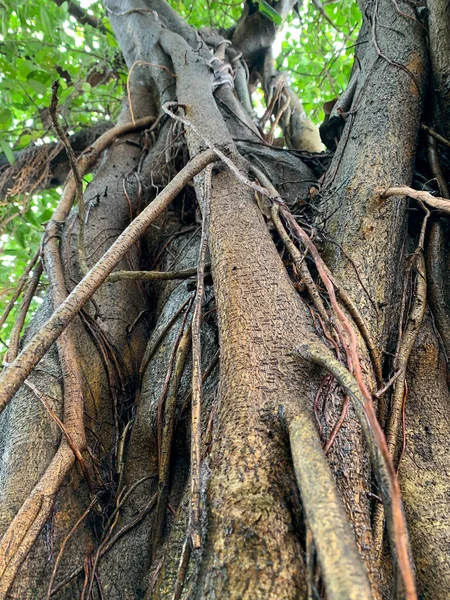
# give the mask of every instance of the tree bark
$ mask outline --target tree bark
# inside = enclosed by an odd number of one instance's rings
[[[155,123],[142,132],[133,130],[107,149],[86,195],[86,209],[84,244],[89,273],[83,273],[78,244],[79,217],[76,209],[61,226],[59,249],[68,298],[62,304],[48,296],[22,341],[23,351],[2,375],[0,492],[2,497],[0,598],[266,598],[448,598],[450,590],[448,511],[448,390],[444,324],[448,318],[447,241],[427,234],[428,210],[416,194],[417,204],[403,196],[388,197],[387,189],[413,185],[420,170],[423,141],[419,136],[430,63],[437,81],[444,81],[440,46],[432,42],[441,5],[430,5],[431,62],[423,28],[410,4],[360,3],[363,17],[357,63],[345,102],[348,109],[333,133],[341,136],[333,157],[304,155],[294,142],[289,150],[272,147],[254,121],[243,60],[269,96],[270,50],[277,28],[248,2],[238,25],[227,32],[195,31],[163,0],[108,0],[104,3],[130,73],[130,105],[123,109],[120,124],[153,115]],[[191,425],[192,378],[198,377],[198,336],[189,350],[196,293],[200,246],[209,234],[210,273],[205,276],[200,339],[203,382],[199,429]],[[76,461],[66,418],[71,370],[79,369],[86,443]],[[58,338],[59,349],[72,340],[78,359],[66,366],[51,344]],[[414,311],[427,280],[431,306]],[[447,99],[444,82],[438,90],[441,123]],[[274,4],[284,20],[292,6],[289,1]],[[141,277],[140,272],[159,270],[173,275]],[[291,120],[278,120],[287,141]],[[397,469],[404,505],[396,497]],[[200,216],[211,210],[209,232]],[[292,215],[301,203],[305,208],[300,221]],[[236,78],[223,76],[232,62]],[[268,117],[276,121],[279,104]],[[121,240],[131,240],[120,254]],[[387,460],[383,448],[395,449]],[[196,472],[198,447],[201,469]]]

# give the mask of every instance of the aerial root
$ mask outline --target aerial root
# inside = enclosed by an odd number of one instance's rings
[[[201,172],[208,164],[216,160],[216,153],[211,150],[206,150],[189,161],[185,167],[175,176],[153,201],[150,205],[145,208],[123,232],[89,272],[72,291],[9,367],[5,370],[0,379],[1,383],[0,392],[0,413],[3,411],[14,394],[39,361],[76,316],[84,305],[111,273],[115,266],[157,217],[161,214],[174,198],[194,176]]]
[[[28,311],[39,284],[43,269],[42,261],[39,261],[29,282],[25,291],[20,309],[15,322],[11,330],[9,346],[4,358],[4,363],[7,364],[13,361],[17,356],[19,348],[20,335],[23,328]]]
[[[154,494],[147,504],[144,507],[134,518],[125,525],[113,536],[109,535],[108,536],[101,545],[97,552],[96,558],[97,562],[108,553],[118,540],[137,525],[151,512],[157,501],[157,494]],[[51,590],[50,597],[56,594],[81,573],[82,573],[85,565],[80,565],[73,570],[70,574],[61,581]],[[114,514],[114,525],[117,523],[116,512]],[[95,575],[95,571],[91,571],[91,575]],[[144,480],[140,480],[138,483],[142,482]],[[136,487],[136,483],[132,487]]]
[[[148,118],[131,125],[121,126],[109,131],[98,139],[92,147],[78,159],[75,174],[69,175],[60,201],[47,229],[43,247],[45,264],[51,284],[53,300],[56,310],[41,330],[3,375],[0,410],[4,409],[10,399],[56,339],[64,384],[64,401],[63,420],[59,423],[64,435],[57,451],[44,474],[22,506],[0,542],[0,554],[4,557],[4,564],[0,566],[0,598],[4,598],[12,584],[20,566],[28,554],[50,514],[56,494],[65,478],[72,468],[77,455],[79,461],[86,444],[83,419],[84,402],[81,387],[81,374],[71,328],[64,330],[130,247],[169,203],[187,181],[213,159],[214,153],[204,162],[204,155],[192,165],[192,161],[175,183],[162,191],[155,215],[154,203],[149,213],[131,226],[134,236],[127,231],[121,236],[126,240],[110,250],[67,298],[59,245],[60,226],[66,221],[79,187],[76,175],[81,176],[96,160],[99,152],[116,139],[117,135],[147,125],[155,119]],[[81,466],[86,466],[81,458]]]
[[[394,465],[397,469],[404,451],[405,439],[405,424],[404,419],[407,394],[406,371],[411,353],[418,333],[422,324],[426,306],[427,286],[425,262],[422,252],[419,248],[410,259],[405,276],[405,287],[402,305],[407,303],[406,290],[410,283],[411,276],[415,271],[415,283],[411,301],[411,305],[405,326],[400,321],[399,328],[399,339],[394,360],[395,380],[386,427],[386,435],[387,445]],[[374,544],[379,557],[382,547],[384,523],[384,509],[382,504],[377,504],[373,520]]]
[[[446,355],[447,365],[449,364],[450,350],[450,320],[448,310],[448,304],[445,291],[445,281],[447,277],[445,266],[445,226],[442,220],[435,220],[431,225],[428,242],[427,253],[427,270],[429,297],[430,303],[437,329],[442,340]],[[441,169],[436,144],[433,138],[429,136],[428,143],[428,156],[430,165],[434,176],[438,182],[441,193],[445,198],[449,198],[449,191]],[[450,146],[450,141],[446,143]]]
[[[302,344],[298,350],[302,358],[324,368],[335,377],[345,392],[351,400],[363,430],[369,449],[372,466],[383,500],[387,521],[387,527],[393,554],[398,567],[398,575],[400,579],[397,583],[398,589],[403,590],[406,600],[416,600],[417,596],[415,587],[414,572],[405,518],[400,494],[400,490],[396,473],[384,434],[377,419],[371,397],[360,378],[362,374],[356,369],[356,378],[326,349],[324,345],[316,342]]]
[[[49,112],[52,122],[54,128],[65,148],[71,170],[75,185],[75,198],[78,208],[78,219],[79,223],[78,234],[78,252],[80,268],[84,275],[87,271],[87,267],[84,240],[85,212],[82,177],[79,170],[77,159],[66,134],[59,123],[57,114],[59,81],[55,80],[52,85],[52,94]]]
[[[7,305],[4,312],[0,317],[0,330],[8,317],[16,302],[26,285],[28,280],[29,274],[36,264],[40,257],[40,248],[29,262],[24,272],[20,278],[17,284],[13,295]]]
[[[356,545],[355,538],[350,526],[332,474],[313,423],[309,414],[297,412],[292,415],[287,415],[286,420],[295,474],[305,512],[307,524],[311,531],[325,585],[328,599],[332,600],[344,597],[350,600],[368,600],[372,598],[368,577]]]
[[[179,386],[190,349],[191,337],[191,325],[186,325],[191,310],[187,310],[171,353],[167,375],[158,403],[158,499],[156,509],[155,520],[153,525],[152,556],[155,556],[162,541],[168,503],[172,440],[175,425],[176,409]]]
[[[202,231],[197,276],[197,287],[194,302],[194,311],[192,323],[192,363],[193,367],[192,376],[191,428],[191,460],[190,464],[191,474],[191,505],[189,519],[189,531],[193,548],[198,549],[201,545],[200,514],[201,492],[201,422],[202,392],[201,339],[202,304],[204,290],[204,279],[207,247],[209,243],[212,185],[212,164],[206,167],[204,174],[204,187],[201,205],[202,215]]]
[[[5,599],[21,564],[25,559],[50,515],[55,497],[66,476],[70,471],[75,461],[75,457],[69,445],[63,440],[59,448],[42,477],[23,504],[11,523],[0,541],[0,600]]]

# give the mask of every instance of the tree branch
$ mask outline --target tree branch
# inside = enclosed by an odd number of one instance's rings
[[[106,28],[101,21],[101,20],[94,16],[89,14],[80,7],[77,3],[72,0],[68,0],[67,4],[68,4],[67,8],[69,13],[83,25],[87,24],[94,28],[99,29],[103,33],[107,32]],[[66,0],[52,0],[60,7]]]

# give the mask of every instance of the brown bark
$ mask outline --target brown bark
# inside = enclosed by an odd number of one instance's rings
[[[442,332],[448,319],[444,228],[435,222],[429,238],[423,211],[409,212],[404,186],[412,186],[426,86],[427,45],[409,4],[365,3],[362,35],[371,40],[359,51],[359,69],[354,69],[347,119],[334,131],[343,133],[318,196],[307,196],[317,177],[292,150],[271,148],[252,119],[247,82],[219,81],[222,66],[242,52],[256,80],[277,29],[249,4],[236,28],[225,33],[233,45],[228,49],[217,31],[202,32],[203,41],[163,0],[111,2],[105,4],[129,70],[131,107],[124,109],[121,122],[153,116],[154,145],[146,131],[121,131],[134,144],[113,144],[107,151],[86,196],[101,198],[86,214],[85,252],[90,272],[84,278],[79,260],[77,212],[65,217],[74,197],[74,180],[69,178],[51,231],[63,237],[47,241],[45,268],[54,273],[53,304],[48,296],[25,337],[22,352],[2,376],[0,428],[2,513],[1,517],[0,598],[42,598],[48,593],[57,598],[306,598],[447,598],[450,591],[448,532],[448,409],[447,364],[434,325]],[[319,252],[288,210],[307,199],[303,219],[324,241]],[[408,188],[408,196],[433,210],[446,208],[447,200]],[[411,540],[410,551],[392,462],[382,453],[389,447],[399,464],[399,478]],[[212,266],[204,280],[183,279],[201,272],[206,259]],[[385,504],[388,536],[383,536],[379,495]],[[205,256],[207,209],[210,205],[209,257]],[[280,101],[273,104],[272,122],[281,124]],[[388,443],[373,415],[374,399]],[[292,3],[275,4],[284,18]],[[423,304],[427,279],[431,310]],[[55,267],[60,260],[63,267],[62,280]],[[412,564],[416,562],[417,596]]]

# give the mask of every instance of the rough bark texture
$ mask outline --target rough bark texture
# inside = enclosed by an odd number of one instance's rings
[[[88,267],[92,267],[127,226],[188,161],[208,148],[216,153],[210,190],[203,171],[179,193],[115,269],[177,271],[197,267],[201,238],[209,234],[211,273],[206,275],[201,332],[202,359],[200,548],[191,548],[195,525],[190,473],[192,366],[190,335],[196,280],[145,282],[128,278],[104,282],[64,335],[75,342],[81,369],[87,448],[81,448],[84,472],[38,394],[61,419],[69,387],[53,346],[0,416],[0,533],[14,545],[0,556],[0,599],[45,598],[54,566],[59,563],[51,587],[60,599],[279,598],[446,598],[450,596],[448,438],[450,434],[446,323],[448,319],[448,243],[439,220],[422,236],[424,208],[403,197],[382,197],[386,188],[438,177],[422,152],[427,139],[419,137],[421,118],[437,125],[447,123],[448,85],[443,49],[450,39],[440,20],[442,4],[430,2],[430,45],[410,3],[361,2],[363,17],[357,63],[345,97],[346,121],[341,113],[331,114],[326,130],[337,147],[334,156],[309,152],[301,103],[292,102],[292,116],[279,121],[288,148],[275,148],[254,121],[250,88],[259,80],[268,99],[277,85],[281,99],[294,93],[271,67],[270,48],[278,29],[248,2],[237,26],[225,32],[192,29],[162,0],[107,1],[105,5],[127,65],[132,71],[129,106],[123,107],[122,123],[150,115],[160,117],[150,131],[130,133],[107,149],[86,194],[85,248]],[[371,461],[358,414],[349,404],[349,389],[341,389],[331,374],[300,357],[298,349],[310,344],[337,358],[372,395],[390,445],[402,451],[394,454],[410,533],[417,588],[407,593],[398,572],[399,549],[387,543],[377,485],[379,463]],[[56,491],[43,492],[36,519],[27,526],[13,519],[50,466],[59,446],[70,472]],[[83,276],[77,243],[79,222],[76,209],[64,225],[60,245],[66,289],[71,290]],[[301,225],[311,234],[331,272],[327,277],[318,255],[300,256],[281,241],[280,224],[303,253],[306,247],[286,217],[288,207],[294,212],[303,205]],[[430,303],[422,323],[412,310],[423,277],[428,280]],[[24,336],[23,345],[38,332],[53,310],[49,295]],[[439,103],[426,102],[428,70],[432,65]],[[358,352],[353,351],[342,319],[350,321],[358,337]],[[202,231],[201,216],[210,202],[210,232]],[[275,230],[270,220],[274,204],[284,217]],[[293,6],[284,1],[274,4],[283,20]],[[336,289],[346,315],[337,310],[329,287]],[[405,416],[400,429],[392,424],[393,413]],[[448,159],[440,148],[444,180]],[[232,61],[234,76],[223,76]],[[67,538],[91,502],[90,510]],[[366,381],[358,380],[358,363]],[[244,59],[251,74],[246,81]]]

